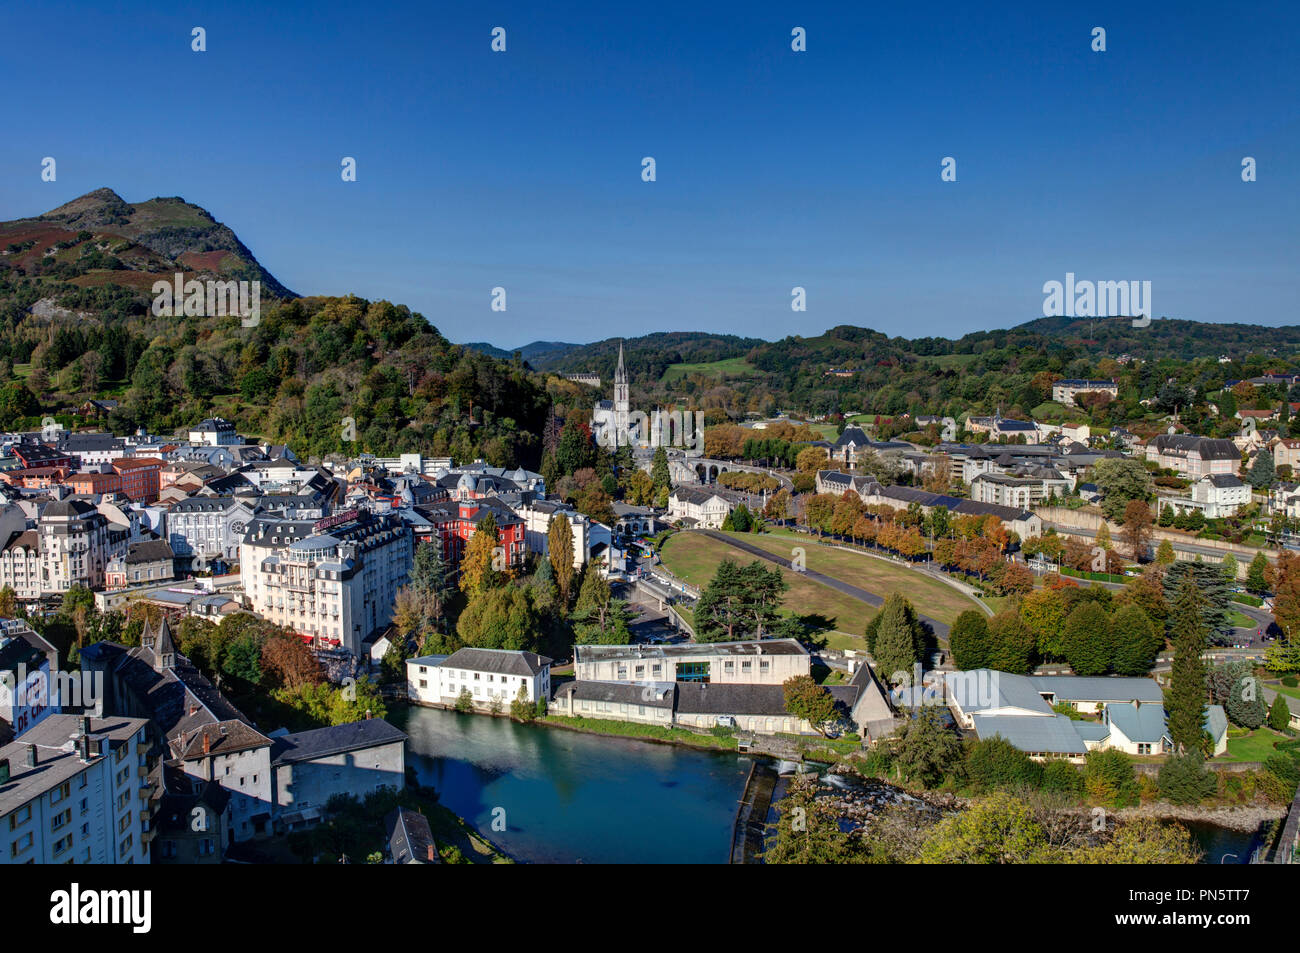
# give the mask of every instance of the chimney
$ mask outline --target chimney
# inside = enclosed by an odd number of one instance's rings
[[[2,759],[0,762],[0,787],[8,783],[10,779],[10,763],[8,759]]]
[[[79,718],[79,727],[80,733],[84,736],[90,733],[90,717],[84,715]]]
[[[434,845],[430,843],[427,847],[427,858],[430,863],[433,863],[437,861]]]
[[[88,734],[82,733],[77,740],[79,749],[80,759],[83,763],[89,763],[90,759],[90,739]]]
[[[211,746],[211,740],[206,730],[203,735],[203,753],[206,755],[210,754]]]
[[[369,721],[372,717],[372,713],[371,710],[367,707],[365,714],[365,719]]]
[[[37,745],[28,743],[26,753],[26,762],[28,767],[36,767],[38,763]]]

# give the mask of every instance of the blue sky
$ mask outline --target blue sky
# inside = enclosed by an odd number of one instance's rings
[[[774,338],[853,323],[911,337],[1009,326],[1041,316],[1045,280],[1151,280],[1155,316],[1294,325],[1300,300],[1300,59],[1294,55],[1300,4],[1090,4],[978,3],[939,6],[751,3],[562,4],[26,3],[5,10],[0,56],[5,108],[0,143],[0,220],[37,214],[103,185],[131,201],[180,194],[231,227],[274,275],[298,293],[355,294],[410,304],[451,338],[517,346],[536,339],[582,341],[661,330],[708,330]],[[341,157],[357,158],[358,182],[340,181]],[[508,312],[490,311],[491,287],[507,288]],[[58,159],[57,182],[40,181],[41,157]],[[1241,182],[1242,156],[1257,158],[1258,182]],[[790,311],[790,288],[807,288],[807,312]],[[190,51],[191,27],[207,29],[207,53]],[[790,51],[792,27],[807,28],[808,52]],[[957,182],[940,182],[942,157],[957,158]],[[490,51],[492,27],[507,29],[507,52]],[[641,158],[656,158],[658,181],[641,181]],[[1106,28],[1107,52],[1090,49],[1093,26]]]

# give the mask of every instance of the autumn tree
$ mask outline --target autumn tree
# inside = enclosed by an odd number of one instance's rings
[[[471,593],[497,585],[503,574],[498,568],[497,551],[499,540],[494,514],[488,513],[479,524],[465,549],[461,562],[461,572],[460,587],[463,592]]]
[[[819,733],[825,734],[822,726],[831,720],[835,711],[835,700],[826,688],[817,684],[811,676],[803,675],[795,675],[783,682],[783,693],[785,710],[794,717],[806,720]]]
[[[548,557],[560,595],[561,606],[568,607],[575,572],[575,556],[572,526],[568,518],[562,514],[557,514],[550,522],[548,529]]]
[[[1152,515],[1149,507],[1142,499],[1132,499],[1125,505],[1122,535],[1124,541],[1129,548],[1132,559],[1137,563],[1146,552],[1152,537]]]

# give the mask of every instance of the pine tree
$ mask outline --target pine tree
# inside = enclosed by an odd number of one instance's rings
[[[919,659],[915,635],[907,601],[896,591],[887,598],[880,612],[880,618],[875,643],[874,656],[876,670],[891,680],[900,672],[905,673],[910,680],[913,666]]]
[[[651,475],[653,485],[656,490],[671,488],[670,475],[667,453],[663,446],[656,449],[652,462]]]
[[[1169,689],[1166,696],[1169,735],[1179,753],[1194,752],[1206,753],[1207,736],[1204,727],[1207,702],[1207,684],[1205,667],[1201,657],[1207,645],[1208,633],[1203,620],[1204,599],[1194,580],[1189,577],[1181,585],[1170,616],[1174,651]]]
[[[1247,475],[1247,482],[1257,489],[1262,490],[1271,486],[1275,479],[1275,466],[1272,454],[1266,450],[1260,450]]]
[[[1278,692],[1269,711],[1268,721],[1269,727],[1278,732],[1283,732],[1287,730],[1290,720],[1290,712],[1288,703],[1285,696],[1280,692]]]

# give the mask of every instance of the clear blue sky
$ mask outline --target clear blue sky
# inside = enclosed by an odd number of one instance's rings
[[[37,214],[102,185],[133,201],[179,194],[229,224],[272,273],[298,293],[353,293],[410,304],[455,341],[486,339],[508,348],[536,339],[583,341],[662,330],[707,330],[776,337],[853,323],[908,337],[1009,326],[1041,315],[1045,280],[1151,280],[1155,316],[1300,324],[1300,59],[1295,53],[1300,4],[1092,3],[1067,12],[1043,3],[877,4],[675,3],[410,3],[10,3],[2,19],[0,70],[5,106],[0,144],[0,219]],[[1258,159],[1258,182],[1243,184],[1239,165],[1244,155]],[[490,288],[507,287],[508,312],[489,311]],[[206,27],[208,52],[190,52],[191,27]],[[58,182],[40,181],[41,157],[58,159]],[[358,182],[340,181],[341,157],[358,159]],[[790,311],[793,285],[808,289],[808,312]],[[507,28],[507,53],[490,52],[492,27]],[[659,181],[641,182],[640,159],[655,156]],[[808,52],[790,51],[792,27],[807,28]],[[957,158],[957,182],[940,182],[942,157]],[[1092,27],[1107,29],[1107,52],[1090,50]]]

